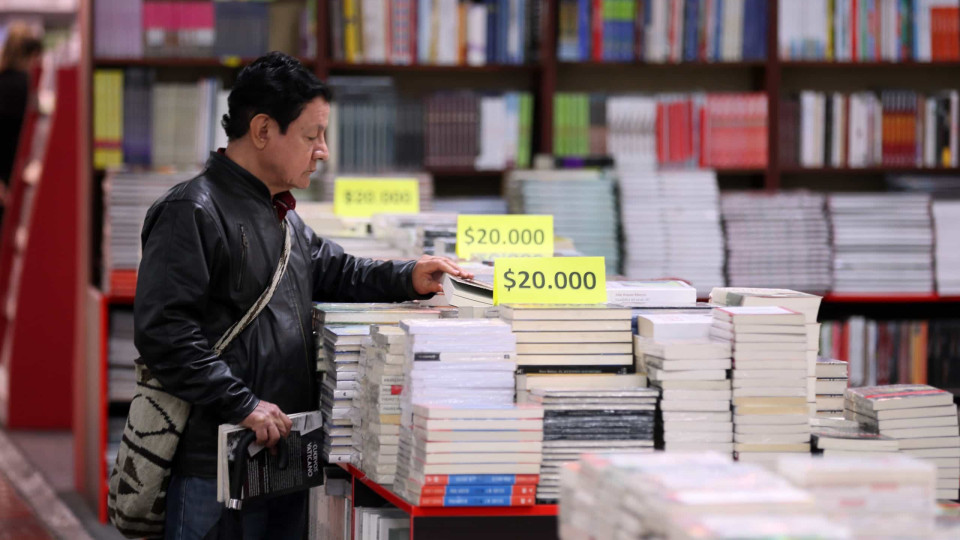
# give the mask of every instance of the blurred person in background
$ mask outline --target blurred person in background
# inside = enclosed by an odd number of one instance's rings
[[[0,205],[5,205],[7,192],[12,176],[23,121],[30,97],[30,73],[40,60],[43,44],[32,27],[23,22],[14,22],[8,27],[7,38],[0,51]],[[2,218],[3,206],[0,206],[0,218]]]

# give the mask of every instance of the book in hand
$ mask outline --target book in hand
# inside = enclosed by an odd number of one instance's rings
[[[285,450],[272,452],[253,441],[245,451],[238,448],[247,435],[252,433],[248,428],[230,424],[220,424],[218,437],[217,476],[217,501],[226,503],[231,497],[231,484],[234,480],[234,474],[241,458],[246,461],[246,470],[240,500],[244,502],[263,499],[304,490],[323,484],[323,464],[321,451],[323,446],[322,416],[318,410],[288,415],[293,424],[289,436],[284,440]]]

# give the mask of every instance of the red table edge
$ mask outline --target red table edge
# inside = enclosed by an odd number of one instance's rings
[[[557,505],[514,506],[494,507],[424,507],[412,505],[388,489],[371,480],[360,470],[349,464],[340,464],[340,466],[353,476],[354,480],[359,481],[366,485],[379,495],[411,517],[512,517],[535,516],[556,516],[558,511]]]

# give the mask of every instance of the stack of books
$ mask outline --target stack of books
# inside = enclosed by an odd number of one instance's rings
[[[353,402],[360,415],[359,445],[361,470],[374,481],[380,484],[392,484],[395,476],[399,444],[400,422],[400,397],[404,380],[403,365],[405,357],[406,335],[399,327],[375,325],[371,327],[369,343],[364,344],[358,372],[359,385]]]
[[[935,257],[936,263],[936,289],[939,295],[960,295],[960,201],[936,200],[932,204],[932,211],[935,229],[936,247]]]
[[[785,192],[773,194],[750,192],[725,192],[721,198],[727,253],[726,270],[730,286],[773,287],[789,288],[810,292],[826,292],[831,286],[831,253],[824,195],[803,192]]]
[[[584,255],[605,257],[608,273],[618,273],[620,256],[615,189],[613,180],[604,173],[591,170],[565,170],[557,171],[524,170],[512,172],[508,175],[507,186],[508,200],[511,213],[554,215],[554,235],[572,239],[578,251]]]
[[[346,535],[356,540],[376,540],[394,538],[409,538],[411,520],[409,516],[399,509],[391,508],[356,507],[354,511],[352,536]]]
[[[353,407],[359,384],[359,367],[363,338],[370,335],[370,325],[398,325],[401,319],[436,319],[440,317],[440,310],[423,308],[414,303],[315,303],[313,310],[314,339],[317,345],[317,364],[322,380],[320,388],[320,409],[323,413],[326,436],[324,440],[324,456],[328,462],[337,463],[355,462],[358,456],[359,440],[354,437],[355,429],[359,424],[361,414]]]
[[[828,198],[834,248],[834,293],[906,293],[929,294],[934,293],[933,272],[933,236],[929,194],[891,193],[887,194],[832,194]]]
[[[811,428],[812,432],[811,449],[816,453],[821,453],[825,457],[840,457],[859,456],[870,458],[881,456],[885,454],[896,454],[899,450],[898,440],[870,431],[856,422],[842,419],[830,419],[844,424],[819,424],[820,419],[811,419]]]
[[[497,407],[461,403],[455,406],[428,404],[413,404],[412,426],[404,427],[394,492],[417,506],[530,506],[536,503],[536,480],[541,468],[544,413],[542,407],[531,405],[505,405]],[[460,485],[469,481],[471,476],[478,484]]]
[[[813,495],[820,510],[830,519],[856,532],[859,538],[930,538],[933,532],[937,508],[935,502],[935,467],[907,456],[878,454],[870,457],[864,455],[818,459],[810,456],[792,456],[781,459],[778,464],[778,473]]]
[[[733,349],[733,389],[735,448],[738,458],[743,461],[754,461],[769,466],[773,466],[779,454],[795,452],[809,453],[811,429],[809,423],[805,322],[804,315],[781,307],[728,307],[715,309],[712,335],[731,344]]]
[[[584,455],[577,466],[569,466],[564,470],[559,522],[561,538],[672,538],[682,539],[705,538],[767,538],[776,537],[834,539],[849,538],[849,531],[825,518],[809,493],[796,487],[780,476],[751,464],[735,463],[727,457],[714,453],[680,454],[659,453],[651,455]]]
[[[661,393],[658,446],[668,451],[700,451],[711,450],[728,454],[733,453],[733,427],[730,409],[732,394],[728,371],[731,367],[731,347],[729,343],[709,339],[712,318],[708,311],[701,314],[644,314],[637,317],[638,335],[634,337],[638,368],[646,373],[651,383]]]
[[[936,481],[936,498],[954,500],[960,498],[960,429],[958,425],[957,407],[954,403],[952,393],[929,386],[901,384],[847,389],[845,393],[845,417],[859,422],[872,431],[898,440],[900,451],[937,466]]]
[[[655,416],[658,392],[647,387],[621,390],[533,390],[529,400],[540,405],[544,408],[544,439],[543,458],[537,495],[537,500],[553,502],[560,497],[560,469],[564,464],[578,460],[582,453],[637,452],[652,452],[654,447]]]
[[[631,334],[631,309],[607,304],[584,305],[513,304],[500,305],[500,317],[511,327],[517,342],[517,386],[518,402],[525,402],[528,391],[537,388],[562,389],[609,389],[608,381],[620,377],[627,377],[631,381],[614,381],[615,388],[645,386],[636,380],[633,360]]]
[[[645,171],[626,163],[618,165],[620,201],[624,239],[624,274],[632,279],[675,277],[685,280],[693,285],[700,296],[706,296],[712,287],[723,286],[724,239],[721,227],[719,205],[719,190],[715,172],[667,172]]]
[[[848,363],[844,361],[825,358],[818,358],[816,365],[816,416],[823,417],[842,417],[844,406],[844,392],[848,385]]]
[[[762,326],[751,328],[751,332],[767,334],[778,334],[788,341],[806,344],[802,347],[795,345],[790,348],[805,350],[807,386],[807,401],[810,415],[815,416],[817,411],[816,366],[820,344],[820,325],[817,321],[822,298],[815,295],[787,289],[743,288],[715,288],[710,295],[711,301],[722,306],[779,306],[803,315],[806,324],[802,329],[794,326],[787,328],[766,327]],[[755,343],[769,342],[774,338],[770,336],[753,336],[745,339]],[[800,338],[799,334],[805,336],[805,340]],[[783,337],[784,333],[791,335]]]

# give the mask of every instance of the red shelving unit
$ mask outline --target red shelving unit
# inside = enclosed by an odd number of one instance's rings
[[[410,516],[411,528],[410,540],[448,540],[455,537],[459,540],[486,539],[499,536],[503,538],[522,538],[526,540],[557,539],[557,505],[539,505],[523,507],[422,507],[410,504],[387,488],[367,478],[363,472],[348,463],[340,465],[351,476],[352,488],[352,504],[354,508],[358,506],[381,506],[385,503],[391,504]]]
[[[915,167],[842,167],[836,168],[832,167],[812,168],[793,166],[781,167],[781,173],[786,174],[825,175],[843,175],[847,176],[868,175],[898,174],[951,175],[956,175],[960,174],[960,168],[955,167],[939,168]]]
[[[829,293],[823,299],[822,301],[839,304],[862,304],[866,303],[873,304],[907,303],[947,303],[960,302],[960,296],[942,296],[935,294],[930,295],[924,294],[914,294],[906,293],[902,294],[890,293],[864,294],[837,294]]]

